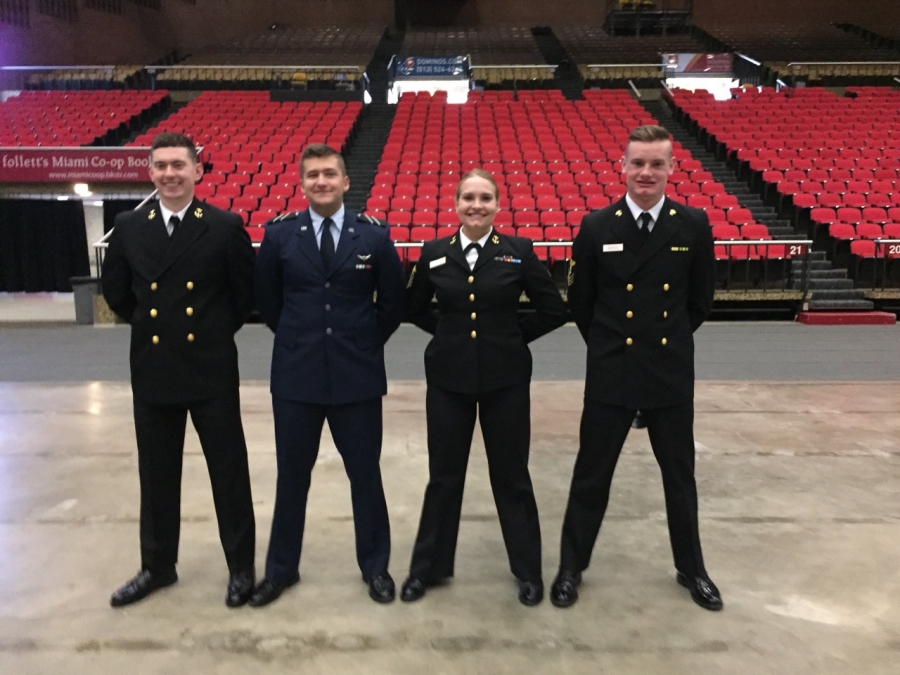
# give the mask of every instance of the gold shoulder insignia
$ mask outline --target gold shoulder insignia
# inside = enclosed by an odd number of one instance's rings
[[[500,243],[499,237],[497,235],[493,235],[491,240],[495,245]]]
[[[676,210],[674,209],[670,209],[669,214],[671,216],[675,216],[676,214]]]
[[[615,214],[617,217],[621,217],[623,215],[623,211],[621,210],[617,210],[615,213]]]
[[[569,265],[567,277],[567,284],[569,287],[573,285],[574,279],[574,270],[576,262],[574,259],[571,259]]]
[[[450,241],[450,244],[455,244],[457,241],[457,236],[455,235],[453,235]]]
[[[156,212],[155,207],[153,210],[152,208],[148,215],[148,220],[153,220],[156,216]]]
[[[193,214],[196,218],[201,219],[202,219],[203,215],[203,212],[201,208],[196,208]]]
[[[407,288],[410,288],[412,286],[417,267],[415,264],[410,274],[407,285]]]

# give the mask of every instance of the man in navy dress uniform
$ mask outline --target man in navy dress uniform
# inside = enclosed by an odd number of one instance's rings
[[[275,332],[271,376],[278,473],[274,514],[264,580],[258,585],[249,604],[260,607],[277,599],[286,588],[297,583],[308,491],[326,419],[350,480],[356,540],[357,561],[372,598],[381,603],[394,600],[395,586],[389,574],[390,529],[379,464],[382,440],[382,398],[388,390],[384,362],[384,344],[400,324],[405,312],[405,281],[402,266],[385,227],[376,220],[347,213],[342,200],[350,184],[341,155],[325,144],[309,145],[300,157],[301,189],[310,202],[310,209],[282,216],[268,224],[258,257],[256,274],[258,307],[263,320]]]
[[[191,140],[179,134],[165,133],[156,136],[151,147],[150,176],[159,193],[159,200],[117,216],[102,270],[102,291],[110,307],[131,325],[130,359],[141,495],[140,532],[142,570],[112,595],[112,606],[125,606],[177,581],[175,566],[178,554],[183,443],[188,412],[196,429],[209,470],[220,535],[230,573],[226,602],[231,607],[247,603],[254,586],[255,525],[246,448],[240,414],[238,359],[234,336],[253,308],[254,250],[239,217],[194,199],[194,186],[204,171]]]
[[[623,162],[628,194],[621,201],[585,217],[574,243],[570,265],[568,298],[571,314],[587,344],[587,368],[580,440],[562,532],[560,570],[551,590],[551,601],[560,608],[574,604],[583,569],[587,569],[608,501],[614,468],[636,412],[640,409],[662,475],[670,537],[678,583],[688,588],[694,601],[708,610],[722,609],[721,595],[706,573],[699,538],[693,438],[694,347],[693,334],[710,313],[714,294],[714,243],[705,213],[665,198],[665,187],[674,167],[671,135],[660,126],[643,126],[632,131]]]

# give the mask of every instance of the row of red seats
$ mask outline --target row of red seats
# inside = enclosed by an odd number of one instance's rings
[[[119,91],[23,92],[0,103],[0,146],[23,147],[43,146],[54,147],[88,145],[156,104],[169,94],[165,91],[140,91],[125,96]]]

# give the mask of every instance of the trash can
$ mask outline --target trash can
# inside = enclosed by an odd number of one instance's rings
[[[70,282],[73,288],[76,320],[76,324],[83,325],[93,325],[94,321],[94,299],[100,292],[100,281],[98,277],[83,276],[70,278]]]

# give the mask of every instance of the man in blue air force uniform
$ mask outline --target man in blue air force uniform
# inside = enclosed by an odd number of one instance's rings
[[[277,599],[287,587],[297,584],[308,489],[326,419],[350,480],[355,529],[357,561],[372,598],[378,602],[391,602],[396,592],[389,573],[390,529],[379,464],[382,439],[382,399],[387,390],[383,345],[398,327],[405,313],[405,283],[402,265],[385,228],[375,220],[347,213],[342,202],[349,183],[342,157],[329,146],[318,144],[307,147],[300,160],[301,186],[310,203],[310,209],[277,218],[267,226],[257,261],[257,303],[262,318],[275,333],[271,377],[278,474],[274,515],[264,578],[249,601],[252,606],[263,606]]]

